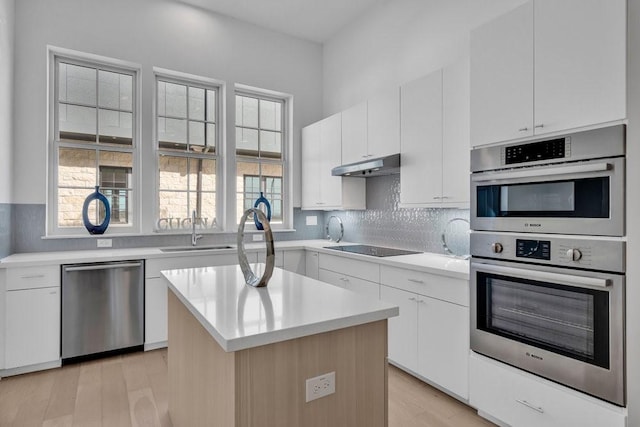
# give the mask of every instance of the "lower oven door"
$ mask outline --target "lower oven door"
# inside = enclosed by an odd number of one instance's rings
[[[470,281],[471,289],[471,349],[477,352],[621,406],[625,406],[624,361],[624,275],[576,270],[501,261],[472,259]]]

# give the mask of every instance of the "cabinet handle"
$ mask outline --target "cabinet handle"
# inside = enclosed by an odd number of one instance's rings
[[[534,405],[530,403],[525,400],[516,399],[516,402],[521,404],[542,414],[544,411],[542,407],[539,407]]]
[[[524,132],[529,130],[528,127],[526,127],[518,129],[519,132]]]
[[[544,128],[544,124],[538,124],[540,125],[535,125],[535,128]]]
[[[414,283],[424,284],[424,281],[419,279],[408,278],[407,280]]]
[[[440,196],[434,196],[433,199],[435,200],[439,200],[443,198]]]
[[[407,299],[411,301],[416,301],[416,298],[415,297],[411,297]]]
[[[324,202],[317,202],[314,204],[319,205],[323,205],[326,203]]]
[[[43,278],[46,276],[43,274],[39,274],[35,275],[29,275],[19,277],[22,279],[32,279],[39,278]]]
[[[57,293],[57,291],[52,291],[48,293],[51,295],[56,295]]]
[[[344,282],[348,282],[349,280],[349,279],[345,277],[341,277],[338,279]]]
[[[446,196],[442,196],[441,199],[449,199],[452,197]]]
[[[418,300],[417,302],[421,304],[425,304],[427,303],[423,300]]]

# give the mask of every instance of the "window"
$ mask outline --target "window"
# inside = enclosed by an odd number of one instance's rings
[[[241,217],[245,210],[253,206],[261,191],[269,201],[272,209],[272,224],[281,226],[287,222],[285,217],[287,196],[285,189],[287,163],[285,157],[287,136],[285,132],[285,100],[253,93],[236,92],[236,164],[237,222]]]
[[[194,210],[198,219],[197,223],[201,228],[212,230],[218,228],[217,179],[217,144],[218,136],[217,119],[219,87],[210,81],[192,76],[186,79],[184,75],[178,76],[166,72],[156,74],[156,115],[158,159],[158,200],[156,228],[161,231],[182,229],[191,227],[190,219]]]
[[[108,233],[129,232],[137,231],[139,226],[134,220],[136,207],[134,203],[136,188],[134,180],[137,160],[137,128],[136,94],[138,70],[130,66],[122,67],[122,62],[99,57],[74,53],[68,56],[51,51],[52,75],[52,95],[51,160],[52,164],[50,180],[48,232],[52,234],[73,234],[86,233],[82,220],[82,210],[85,199],[98,185],[110,202],[111,220]],[[93,223],[100,223],[105,214],[102,204],[93,203],[89,214]]]

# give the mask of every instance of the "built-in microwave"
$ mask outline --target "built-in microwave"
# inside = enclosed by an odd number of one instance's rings
[[[478,148],[471,151],[471,228],[476,230],[576,234],[612,236],[623,236],[625,232],[624,214],[625,166],[625,125],[618,125],[549,139]]]

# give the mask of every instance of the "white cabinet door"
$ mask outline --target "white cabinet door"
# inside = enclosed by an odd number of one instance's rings
[[[315,123],[302,129],[301,158],[303,167],[301,176],[302,182],[301,207],[307,209],[318,209],[321,203],[320,190],[321,168],[320,151],[321,147],[320,136],[320,123]]]
[[[5,368],[8,369],[49,362],[54,362],[60,359],[60,287],[49,287],[25,290],[7,291],[6,296],[6,324],[5,347]]]
[[[283,269],[289,271],[302,275],[306,275],[306,259],[304,250],[291,250],[287,251],[283,251]]]
[[[400,152],[400,91],[398,87],[392,87],[381,91],[374,97],[368,101],[367,126],[367,135],[368,139],[367,150],[367,155],[372,158],[384,156],[385,155],[396,154]]]
[[[468,399],[468,366],[469,344],[469,308],[428,297],[418,295],[418,373],[428,379],[463,398]]]
[[[330,175],[333,168],[342,164],[341,145],[341,114],[338,113],[320,121],[320,149],[319,156],[321,160],[320,167],[320,174],[318,178],[320,183],[320,203],[323,208],[338,208],[342,206],[342,177]]]
[[[442,194],[442,70],[440,70],[422,78],[406,84],[401,87],[401,188],[400,201],[401,205],[421,205],[431,203],[440,203]]]
[[[388,319],[388,355],[389,359],[406,368],[415,372],[418,370],[417,331],[418,327],[417,304],[417,295],[412,293],[382,285],[380,288],[380,300],[399,306],[399,316]]]
[[[535,66],[535,133],[539,134],[623,119],[626,117],[626,0],[535,0],[535,34],[534,38]]]
[[[469,58],[466,57],[443,69],[443,134],[442,169],[443,173],[442,184],[442,202],[448,204],[470,204],[470,198],[470,141],[469,126],[470,113],[469,108],[470,90]]]
[[[145,281],[145,344],[152,344],[166,342],[167,340],[168,315],[167,306],[167,294],[168,290],[165,278],[147,278]]]
[[[319,256],[318,252],[314,251],[305,251],[305,272],[306,276],[317,280],[319,277]]]
[[[471,35],[471,137],[473,146],[514,139],[533,135],[533,100],[534,94],[533,81],[533,3],[529,2],[473,31]],[[571,26],[564,23],[560,30],[572,31]]]
[[[342,112],[342,164],[348,164],[360,161],[366,159],[367,155],[367,104],[365,101]]]

